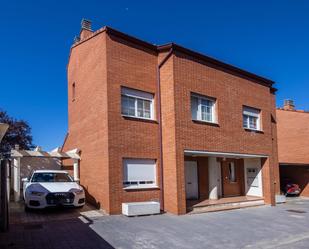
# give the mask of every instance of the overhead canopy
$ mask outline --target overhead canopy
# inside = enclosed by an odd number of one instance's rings
[[[202,151],[188,150],[184,150],[184,154],[187,156],[210,156],[226,158],[267,158],[268,156],[269,155],[257,154],[250,154],[236,153],[218,152]]]
[[[76,149],[65,152],[62,152],[60,148],[57,148],[49,152],[43,151],[42,152],[38,146],[35,150],[21,150],[17,149],[11,150],[11,157],[46,157],[62,159],[80,159],[79,153],[79,149]]]
[[[8,124],[0,123],[0,143],[5,134],[9,126]]]

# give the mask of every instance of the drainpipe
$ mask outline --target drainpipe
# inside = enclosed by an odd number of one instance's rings
[[[157,87],[158,91],[157,98],[158,121],[159,127],[159,144],[160,150],[159,154],[160,168],[160,192],[161,192],[160,196],[160,200],[161,210],[165,211],[164,210],[164,194],[163,175],[163,151],[162,132],[162,127],[161,114],[162,116],[161,107],[161,92],[160,73],[160,69],[172,54],[173,52],[173,48],[171,48],[168,53],[158,65],[157,68]]]

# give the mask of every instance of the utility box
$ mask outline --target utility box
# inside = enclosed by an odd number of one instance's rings
[[[151,201],[147,202],[138,202],[122,203],[122,214],[126,215],[127,216],[135,216],[144,215],[159,214],[160,212],[160,203],[155,201]]]
[[[277,195],[275,196],[276,204],[285,203],[286,201],[286,196],[284,195]]]

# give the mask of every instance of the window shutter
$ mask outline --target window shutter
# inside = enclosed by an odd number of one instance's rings
[[[155,184],[156,172],[156,164],[155,160],[134,159],[125,159],[123,163],[124,165],[124,181],[153,181]]]
[[[252,108],[246,107],[243,108],[243,113],[244,115],[253,116],[258,118],[260,114],[260,110]]]

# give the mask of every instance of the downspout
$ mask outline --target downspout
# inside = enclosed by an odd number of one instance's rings
[[[173,52],[173,48],[172,46],[168,53],[158,65],[157,68],[157,87],[158,91],[157,104],[158,115],[159,133],[159,145],[160,149],[159,153],[160,169],[160,204],[161,208],[164,212],[164,193],[163,174],[163,151],[162,132],[162,127],[161,114],[162,116],[161,107],[161,92],[160,73],[160,69],[172,54]]]

